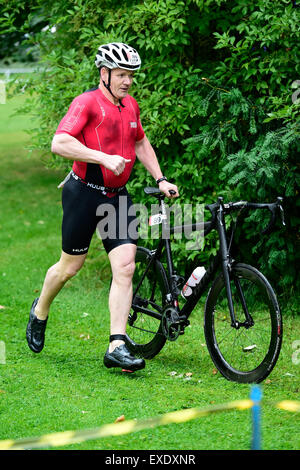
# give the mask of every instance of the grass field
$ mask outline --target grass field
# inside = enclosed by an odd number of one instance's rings
[[[205,407],[234,400],[248,398],[251,387],[228,382],[216,372],[206,349],[203,333],[203,306],[199,305],[184,336],[166,346],[158,356],[147,363],[145,370],[129,375],[103,367],[103,356],[108,344],[109,320],[107,301],[110,272],[108,262],[100,241],[95,236],[86,264],[79,274],[69,282],[54,301],[48,323],[45,348],[41,354],[36,355],[29,350],[24,336],[31,303],[40,291],[46,270],[57,260],[60,253],[61,193],[57,186],[63,176],[62,171],[46,170],[37,154],[28,157],[25,149],[28,137],[24,130],[33,124],[28,116],[9,117],[13,110],[24,98],[18,97],[0,106],[0,177],[1,181],[0,204],[1,211],[0,226],[0,341],[5,343],[6,355],[0,366],[0,439],[30,437],[58,431],[91,428],[113,422],[122,415],[127,419],[142,419],[177,410],[193,407]],[[219,450],[246,450],[250,448],[251,436],[251,415],[249,410],[219,413],[185,423],[163,426],[135,433],[66,446],[63,449],[92,449]],[[262,418],[262,449],[299,450],[299,415],[276,409],[272,404],[284,399],[299,400],[299,365],[292,362],[293,342],[300,339],[300,317],[294,318],[284,311],[284,338],[282,351],[276,368],[262,385],[263,395]]]

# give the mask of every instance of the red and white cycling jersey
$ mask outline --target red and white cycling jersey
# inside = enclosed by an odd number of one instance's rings
[[[142,140],[145,134],[141,124],[139,107],[135,99],[129,95],[124,98],[121,106],[116,106],[108,100],[99,88],[96,88],[83,93],[75,98],[71,104],[67,113],[60,122],[56,131],[56,134],[66,133],[74,137],[84,145],[89,148],[103,152],[109,155],[119,155],[132,161],[126,163],[124,171],[121,175],[117,176],[110,170],[101,165],[90,163],[74,161],[72,169],[79,177],[88,182],[96,185],[114,188],[120,187],[126,184],[129,178],[136,158],[135,147],[136,142]]]

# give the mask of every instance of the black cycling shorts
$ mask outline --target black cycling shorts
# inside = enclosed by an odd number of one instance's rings
[[[73,255],[78,255],[87,253],[92,238],[96,230],[102,241],[107,254],[114,248],[120,245],[130,243],[137,244],[138,235],[137,226],[137,221],[132,201],[128,193],[126,188],[114,196],[109,197],[98,190],[90,187],[78,179],[77,180],[71,175],[64,185],[62,193],[63,218],[62,223],[62,249],[65,253]]]

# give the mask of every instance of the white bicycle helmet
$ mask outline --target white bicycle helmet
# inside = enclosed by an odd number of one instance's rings
[[[128,45],[123,43],[108,43],[100,46],[96,55],[95,62],[96,67],[99,69],[104,66],[110,69],[119,68],[132,71],[139,69],[141,65],[141,61],[140,57],[138,53],[135,49]]]

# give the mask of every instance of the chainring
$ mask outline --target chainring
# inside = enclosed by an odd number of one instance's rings
[[[180,322],[180,318],[178,314],[178,312],[175,307],[169,306],[167,307],[166,307],[162,315],[162,322],[161,320],[162,331],[167,340],[171,341],[175,341],[182,332],[182,323]]]

